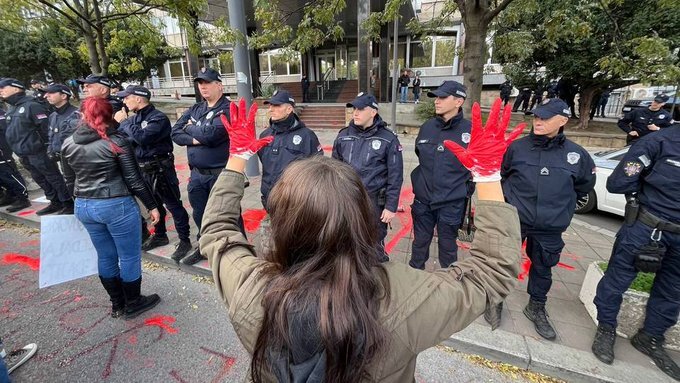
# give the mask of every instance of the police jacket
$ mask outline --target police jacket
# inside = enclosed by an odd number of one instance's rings
[[[275,137],[271,144],[261,149],[258,153],[262,166],[261,192],[263,200],[266,201],[270,191],[285,169],[290,163],[296,160],[305,158],[315,155],[323,155],[323,150],[315,133],[304,125],[295,113],[291,113],[285,120],[275,122],[270,120],[270,127],[265,130],[260,134],[260,138],[271,136]]]
[[[632,145],[627,153],[619,163],[607,180],[607,188],[608,192],[626,194],[637,193],[641,205],[656,216],[680,225],[680,123],[672,126],[642,138]]]
[[[7,127],[6,120],[6,115],[4,110],[0,108],[0,161],[4,161],[13,160],[12,155],[13,153],[8,143],[5,135]]]
[[[118,130],[132,141],[136,157],[139,162],[145,162],[152,161],[156,158],[161,160],[171,156],[173,149],[173,143],[171,137],[171,125],[167,116],[150,104],[140,110],[134,115],[122,121]]]
[[[512,91],[512,86],[510,83],[506,82],[504,82],[500,87],[500,91],[501,95],[510,95]]]
[[[10,106],[6,114],[7,129],[6,134],[7,141],[12,149],[17,155],[22,156],[45,153],[48,141],[48,115],[45,106],[23,92],[10,96],[6,101]]]
[[[384,268],[389,280],[389,301],[381,301],[377,316],[387,336],[388,352],[367,368],[371,377],[360,382],[400,383],[414,381],[417,354],[441,342],[466,327],[485,311],[487,302],[499,303],[512,291],[516,283],[520,262],[520,230],[516,209],[508,204],[496,201],[479,201],[476,207],[475,223],[477,228],[471,250],[472,256],[456,262],[451,267],[430,272],[414,269],[400,262],[388,262],[375,267]],[[246,350],[252,354],[265,314],[262,303],[269,281],[260,271],[273,265],[256,255],[253,248],[237,226],[245,177],[240,173],[224,170],[213,188],[205,210],[200,240],[201,252],[207,256],[220,299],[225,305],[236,333]],[[295,381],[306,382],[310,369],[295,369]],[[315,355],[318,344],[304,344],[305,351],[315,349],[307,354]],[[263,381],[276,381],[267,371]],[[303,365],[308,360],[299,360],[298,364]],[[305,339],[314,339],[304,333]]]
[[[506,201],[517,208],[522,226],[529,230],[552,232],[563,232],[569,225],[574,213],[577,197],[589,193],[594,187],[596,179],[594,162],[586,150],[566,138],[561,132],[552,138],[532,134],[512,142],[505,154],[501,169],[503,191]]]
[[[470,140],[471,122],[464,118],[462,109],[449,121],[445,121],[440,117],[433,118],[425,122],[421,127],[417,137],[415,151],[420,164],[411,172],[411,181],[415,197],[421,203],[430,205],[431,209],[462,202],[470,194],[471,183],[467,182],[471,180],[470,172],[463,166],[454,154],[444,148],[443,140],[451,140],[466,148]]]
[[[188,164],[193,168],[206,169],[213,169],[225,167],[229,154],[229,138],[227,132],[220,119],[220,115],[225,114],[228,118],[230,101],[223,95],[213,107],[208,107],[207,100],[194,105],[182,115],[172,128],[171,138],[176,144],[187,147]],[[193,139],[197,140],[199,144],[194,146]]]
[[[112,128],[108,132],[109,140],[102,139],[96,132],[86,125],[80,125],[71,137],[67,138],[62,148],[62,163],[66,184],[71,194],[76,197],[98,199],[110,198],[133,195],[139,198],[145,206],[149,210],[157,207],[153,195],[145,183],[136,160],[130,143]],[[120,153],[115,153],[111,146],[111,142],[120,148]]]
[[[60,153],[62,145],[65,139],[72,135],[80,120],[80,113],[76,107],[67,102],[66,104],[59,108],[55,108],[55,111],[50,114],[49,119],[48,144],[47,153]]]
[[[626,114],[618,122],[618,126],[628,134],[632,131],[636,131],[640,137],[644,136],[652,132],[646,126],[653,124],[661,128],[667,127],[671,125],[672,115],[670,112],[662,108],[657,111],[653,111],[648,108],[639,108],[631,111]]]
[[[348,164],[357,171],[368,193],[375,199],[379,194],[381,189],[385,189],[385,209],[395,213],[398,206],[400,192],[403,181],[403,166],[402,147],[399,142],[397,135],[389,129],[379,115],[375,115],[373,126],[366,129],[354,125],[353,121],[345,128],[340,131],[333,145],[332,157]]]

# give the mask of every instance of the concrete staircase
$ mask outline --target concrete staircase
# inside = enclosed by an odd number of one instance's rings
[[[346,126],[345,119],[345,113],[346,109],[344,105],[321,105],[307,104],[302,110],[299,115],[300,119],[304,122],[307,127],[313,130],[326,129],[338,131]]]
[[[358,92],[358,80],[338,80],[329,82],[329,88],[324,93],[324,100],[317,100],[317,93],[316,82],[311,82],[309,90],[309,103],[339,103],[344,104],[354,99]],[[300,83],[283,83],[278,85],[278,88],[288,91],[298,104],[302,102],[302,92]]]

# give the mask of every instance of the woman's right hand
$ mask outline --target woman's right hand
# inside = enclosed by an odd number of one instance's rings
[[[156,225],[160,220],[160,214],[158,209],[156,208],[155,208],[151,210],[150,209],[149,213],[152,225]]]

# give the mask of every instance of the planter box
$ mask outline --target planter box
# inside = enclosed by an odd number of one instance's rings
[[[618,325],[617,330],[617,335],[628,339],[634,335],[643,325],[645,316],[645,311],[649,294],[631,290],[627,290],[623,296],[623,300],[619,314],[617,318]],[[579,296],[588,313],[597,325],[597,310],[593,300],[596,294],[597,285],[604,274],[597,261],[590,264],[586,273]],[[666,341],[665,345],[667,349],[680,351],[680,325],[676,324],[665,333]]]

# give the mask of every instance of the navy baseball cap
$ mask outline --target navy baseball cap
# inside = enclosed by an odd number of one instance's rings
[[[454,96],[454,97],[466,99],[467,95],[466,92],[466,87],[462,84],[456,81],[444,81],[436,90],[428,92],[428,97],[443,97]]]
[[[110,88],[112,86],[112,82],[111,81],[108,77],[91,74],[86,77],[87,78],[82,79],[78,79],[77,82],[81,84],[99,84]]]
[[[665,103],[669,100],[669,96],[665,94],[658,94],[654,99],[655,102],[660,103]]]
[[[206,68],[206,69],[199,72],[193,80],[195,82],[201,80],[205,81],[212,82],[218,81],[221,82],[221,75],[215,70],[211,68]]]
[[[135,95],[146,98],[148,101],[151,97],[151,92],[146,88],[142,86],[138,85],[130,85],[124,90],[116,93],[116,97],[124,98],[130,95]]]
[[[3,88],[7,86],[12,86],[21,89],[25,89],[25,87],[23,83],[16,79],[12,78],[5,78],[0,81],[0,88]]]
[[[367,107],[370,107],[376,110],[379,110],[379,106],[376,99],[373,95],[360,92],[354,100],[346,104],[346,107],[352,107],[358,109],[363,109]]]
[[[60,84],[52,84],[47,87],[44,91],[46,93],[61,93],[66,95],[70,97],[72,96],[72,92],[66,85]]]
[[[282,90],[275,91],[270,99],[264,102],[264,104],[281,105],[287,103],[295,107],[295,101],[288,91]]]
[[[558,98],[551,98],[546,100],[540,105],[533,110],[528,113],[533,114],[538,117],[545,120],[553,117],[559,115],[566,117],[570,117],[570,110],[568,105],[562,100]]]

